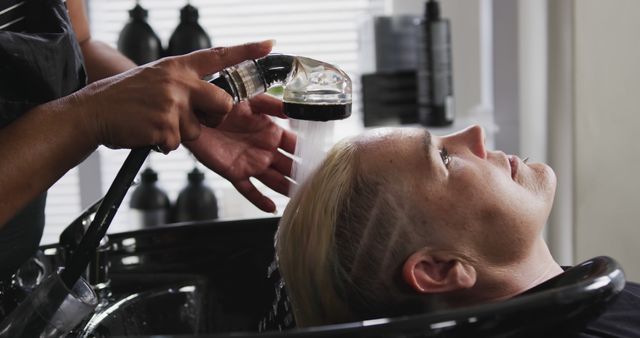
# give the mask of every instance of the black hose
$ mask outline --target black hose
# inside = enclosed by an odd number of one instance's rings
[[[94,218],[75,251],[71,259],[67,260],[65,268],[61,273],[61,278],[66,287],[71,290],[76,282],[85,271],[102,239],[106,233],[124,197],[151,150],[151,146],[132,149],[124,162],[98,209]]]

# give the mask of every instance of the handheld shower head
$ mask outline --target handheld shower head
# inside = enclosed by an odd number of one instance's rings
[[[330,64],[309,58],[280,54],[271,54],[263,58],[255,60],[249,60],[225,69],[219,73],[210,82],[220,87],[229,93],[238,102],[247,99],[264,92],[271,86],[280,85],[284,87],[283,97],[284,105],[284,113],[291,118],[302,120],[319,121],[326,121],[343,119],[351,116],[352,92],[352,85],[349,76],[342,70]]]

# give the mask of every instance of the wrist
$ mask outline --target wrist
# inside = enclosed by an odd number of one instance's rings
[[[100,131],[98,117],[95,107],[88,102],[87,98],[83,95],[82,91],[80,91],[63,98],[65,106],[67,106],[65,110],[68,114],[70,124],[78,135],[79,140],[84,143],[93,150],[102,144],[102,139],[100,136]]]

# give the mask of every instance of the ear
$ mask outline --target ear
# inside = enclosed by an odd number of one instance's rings
[[[476,283],[476,271],[473,266],[460,260],[453,255],[441,252],[436,252],[427,247],[413,253],[405,262],[403,266],[403,279],[416,291],[420,293],[440,293],[471,288]]]

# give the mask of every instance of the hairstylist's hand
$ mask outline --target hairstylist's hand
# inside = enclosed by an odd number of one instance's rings
[[[119,75],[96,82],[74,94],[74,101],[84,113],[84,122],[90,134],[94,136],[97,143],[115,147],[124,147],[129,148],[150,145],[158,145],[165,153],[177,148],[181,141],[197,139],[200,134],[202,125],[216,127],[233,107],[232,99],[225,91],[201,79],[205,76],[217,72],[226,67],[237,64],[245,60],[262,57],[271,51],[272,41],[263,42],[224,48],[215,48],[197,51],[186,55],[165,58],[130,70]]]
[[[247,102],[238,103],[224,121],[216,128],[203,128],[201,135],[198,139],[185,143],[199,161],[231,182],[237,190],[251,202],[263,211],[272,212],[276,209],[274,202],[259,192],[249,179],[253,176],[270,188],[284,195],[288,195],[289,181],[285,178],[291,174],[292,160],[278,151],[278,148],[290,154],[294,153],[296,141],[295,134],[278,126],[268,115],[284,118],[281,101],[268,95],[263,94],[255,97]]]

